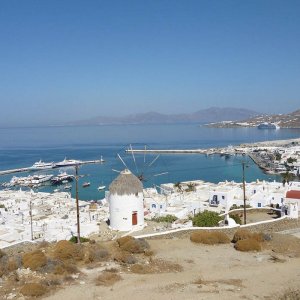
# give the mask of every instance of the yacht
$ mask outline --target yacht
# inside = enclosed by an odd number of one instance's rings
[[[34,171],[36,170],[51,169],[55,167],[55,164],[53,162],[49,163],[46,163],[41,160],[37,162],[36,162],[30,167],[27,169]]]
[[[83,187],[89,187],[90,186],[90,182],[84,182],[82,186]]]
[[[99,191],[104,190],[106,186],[104,185],[100,186],[98,188]]]
[[[51,183],[54,185],[56,185],[64,183],[73,181],[74,176],[66,173],[67,172],[64,172],[60,173],[56,176],[51,179]]]
[[[265,122],[260,124],[256,127],[259,129],[280,129],[280,126],[278,124],[274,123]]]
[[[66,158],[64,160],[55,164],[56,167],[74,166],[79,164],[83,162],[82,161],[76,160],[70,160]]]

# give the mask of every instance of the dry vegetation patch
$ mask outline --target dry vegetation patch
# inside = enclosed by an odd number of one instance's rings
[[[27,283],[21,288],[20,293],[21,293],[25,296],[37,297],[40,296],[44,295],[47,291],[46,285],[45,287],[44,285],[37,283]]]
[[[159,259],[158,259],[150,261],[148,264],[135,264],[131,266],[130,271],[134,273],[141,274],[145,274],[164,273],[175,273],[180,272],[184,269],[183,268],[182,266],[176,263],[171,262]]]
[[[202,285],[215,285],[213,286],[220,285],[228,285],[237,287],[241,288],[244,287],[244,286],[241,279],[228,279],[210,280],[204,280],[201,278],[199,278],[193,282],[193,284]]]
[[[53,256],[56,258],[64,261],[65,260],[73,259],[76,260],[82,260],[84,256],[83,247],[83,246],[69,242],[69,241],[62,240],[62,241],[57,242],[54,248],[54,251]]]
[[[252,251],[261,251],[262,248],[260,243],[256,240],[251,238],[246,239],[240,240],[235,243],[234,247],[236,250],[245,252]]]
[[[211,245],[220,244],[230,243],[230,240],[226,234],[222,232],[218,231],[195,231],[197,232],[193,232],[190,236],[190,240],[195,243],[199,243]]]
[[[290,257],[300,257],[300,239],[296,237],[290,235],[280,234],[274,234],[272,240],[266,242],[264,248],[268,249],[275,253],[289,256]]]
[[[35,251],[27,253],[23,255],[22,260],[23,265],[25,268],[29,268],[32,270],[36,270],[46,265],[47,263],[47,258],[45,254],[40,250],[35,250]]]
[[[238,242],[240,240],[251,239],[249,238],[257,240],[258,242],[262,242],[264,241],[264,237],[263,233],[259,233],[255,232],[253,233],[251,232],[247,229],[238,229],[235,233],[232,242],[234,243]]]
[[[144,253],[144,251],[150,248],[150,247],[147,241],[143,239],[135,239],[134,237],[130,236],[127,236],[117,239],[117,242],[121,250],[126,251],[132,253]]]
[[[99,275],[96,279],[96,285],[110,286],[123,279],[122,278],[119,274],[118,274],[114,272],[104,271],[103,273]]]

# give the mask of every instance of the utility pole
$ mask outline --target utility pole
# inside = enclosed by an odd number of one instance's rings
[[[79,179],[78,172],[78,165],[75,165],[75,174],[76,190],[76,202],[77,218],[77,243],[80,244],[80,221],[79,210],[79,206],[78,189],[78,177]]]
[[[30,216],[31,230],[31,240],[33,240],[33,230],[32,215],[32,202],[31,199],[29,205],[30,203],[30,213],[29,211]]]
[[[242,173],[243,177],[242,175],[243,179],[242,177],[243,181],[243,192],[244,208],[244,226],[246,223],[246,196],[245,181],[245,162],[242,162],[242,167],[243,175]]]

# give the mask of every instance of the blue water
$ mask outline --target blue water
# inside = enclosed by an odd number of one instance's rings
[[[30,166],[35,162],[41,159],[46,162],[61,161],[66,157],[71,159],[89,160],[100,159],[101,154],[106,161],[104,164],[87,165],[81,166],[79,171],[84,177],[80,178],[79,198],[86,200],[96,200],[104,197],[104,193],[97,190],[98,185],[108,185],[119,174],[111,169],[120,170],[125,168],[118,157],[118,153],[130,169],[137,174],[143,174],[145,187],[147,187],[167,182],[174,182],[199,179],[212,182],[217,182],[227,180],[241,181],[241,162],[244,158],[236,156],[226,159],[217,155],[209,156],[194,154],[184,154],[160,155],[157,159],[157,155],[126,155],[124,149],[132,144],[133,148],[143,149],[144,145],[149,149],[176,149],[189,148],[193,149],[236,145],[242,143],[281,139],[298,138],[300,134],[300,129],[260,130],[253,128],[217,129],[188,124],[189,125],[148,125],[104,126],[60,127],[25,128],[6,128],[0,129],[0,170],[10,169]],[[248,161],[249,165],[246,172],[246,181],[252,181],[257,179],[274,180],[278,177],[264,174],[252,161]],[[0,182],[9,181],[13,175],[0,176]],[[92,182],[89,188],[82,188],[81,184],[86,181]],[[54,188],[49,186],[39,189],[43,191],[51,192]],[[27,176],[29,173],[19,173],[15,176]],[[45,173],[55,174],[59,170],[52,170]],[[66,170],[70,173],[74,172],[73,167]],[[74,183],[71,193],[74,197]],[[162,173],[168,174],[158,175]]]

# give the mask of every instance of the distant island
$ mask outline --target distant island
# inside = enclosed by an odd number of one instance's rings
[[[270,123],[274,123],[280,126],[280,128],[300,128],[300,109],[293,112],[287,114],[265,115],[258,115],[242,120],[227,121],[225,120],[218,122],[211,122],[204,125],[208,127],[219,128],[224,128],[247,127],[256,127],[260,124],[266,122]]]
[[[195,111],[197,112],[186,114],[164,114],[156,112],[152,112],[133,114],[119,117],[99,116],[92,118],[84,120],[80,120],[67,123],[63,125],[112,125],[143,124],[168,124],[197,123],[199,124],[215,122],[220,122],[226,120],[233,120],[238,121],[253,117],[259,115],[259,113],[248,109],[225,107],[226,108],[212,107],[211,108]]]

